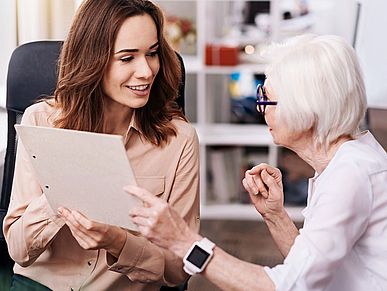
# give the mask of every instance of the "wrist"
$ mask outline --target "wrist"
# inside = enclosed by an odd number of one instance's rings
[[[186,254],[194,242],[199,241],[203,238],[198,234],[193,232],[189,232],[186,236],[183,236],[178,239],[174,241],[173,245],[170,246],[170,250],[177,256],[182,259]]]
[[[187,274],[192,275],[203,272],[206,267],[212,258],[214,253],[213,249],[215,248],[215,244],[206,238],[202,238],[202,239],[193,243],[183,258],[184,270]]]
[[[109,253],[116,258],[118,258],[126,242],[127,238],[127,232],[124,230],[120,228],[119,229],[119,230],[114,238],[113,242],[107,250],[108,254]]]
[[[282,208],[276,211],[267,211],[263,217],[264,221],[267,223],[275,224],[275,225],[279,223],[288,216],[284,207],[282,207]]]

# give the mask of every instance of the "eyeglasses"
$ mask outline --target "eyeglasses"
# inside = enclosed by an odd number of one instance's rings
[[[257,108],[258,112],[264,115],[265,111],[267,105],[277,105],[278,102],[276,101],[269,101],[269,100],[266,94],[264,86],[261,84],[260,84],[257,86],[256,99]]]

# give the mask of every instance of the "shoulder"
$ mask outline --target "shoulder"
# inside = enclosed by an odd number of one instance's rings
[[[176,134],[169,136],[169,141],[164,145],[177,152],[181,150],[185,152],[199,152],[199,142],[197,134],[195,128],[188,122],[181,119],[175,118],[171,120],[171,124],[174,128]]]
[[[341,164],[341,165],[363,174],[364,175],[372,175],[379,172],[383,171],[387,171],[387,154],[381,146],[372,135],[372,134],[368,132],[357,139],[343,144],[337,154],[337,164]]]
[[[179,138],[187,139],[191,140],[193,139],[197,139],[197,134],[195,129],[192,125],[192,124],[184,120],[178,118],[174,118],[171,122],[174,126],[176,129],[178,139]]]
[[[387,168],[386,155],[384,151],[380,151],[376,146],[377,142],[370,139],[365,141],[360,139],[347,142],[340,147],[336,154],[320,177],[320,185],[323,191],[329,193],[335,193],[336,197],[356,199],[365,203],[369,203],[372,199],[375,185],[375,181],[381,181],[374,176],[385,175]]]
[[[42,101],[37,103],[36,103],[26,108],[26,109],[23,115],[22,123],[25,124],[44,126],[51,126],[53,122],[53,120],[56,115],[58,111],[55,107],[54,104],[46,102],[47,101]]]

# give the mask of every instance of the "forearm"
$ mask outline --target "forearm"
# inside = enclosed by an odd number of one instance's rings
[[[240,260],[230,255],[218,247],[215,247],[213,257],[202,274],[205,277],[210,281],[223,290],[275,290],[274,284],[264,270],[262,266],[257,265]]]
[[[232,256],[224,251],[220,247],[215,247],[213,255],[207,266],[201,274],[221,289],[226,290],[275,290],[274,284],[262,266],[257,265],[243,261]],[[199,241],[203,238],[191,230],[187,230],[182,238],[171,243],[169,249],[172,251],[182,260],[192,245],[195,241]]]
[[[125,274],[131,280],[137,282],[150,283],[148,282],[158,283],[162,285],[177,285],[185,281],[188,277],[183,270],[182,263],[180,259],[170,251],[161,248],[148,241],[146,238],[141,237],[128,233],[126,241],[124,246],[118,257],[107,254],[107,262],[110,270]]]
[[[46,200],[45,196],[41,194],[41,197],[34,199],[24,210],[23,207],[11,202],[9,210],[4,222],[4,230],[10,254],[13,260],[23,267],[28,266],[34,262],[45,250],[55,236],[64,224],[63,220],[58,217],[51,209]]]
[[[17,150],[10,205],[6,216],[4,220],[4,232],[7,242],[9,252],[13,260],[23,267],[28,266],[34,262],[46,249],[58,232],[64,226],[64,221],[57,216],[56,212],[52,210],[38,182],[28,156],[28,155],[19,139]],[[32,125],[36,125],[34,121],[29,120],[28,108],[23,116],[22,124]]]
[[[297,228],[287,213],[285,209],[281,213],[274,215],[267,215],[263,218],[270,232],[273,239],[277,245],[282,255],[286,257],[289,252],[291,247],[294,243],[295,239],[299,234],[299,232]]]

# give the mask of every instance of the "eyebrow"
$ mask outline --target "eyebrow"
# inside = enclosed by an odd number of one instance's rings
[[[122,53],[127,52],[125,53],[137,52],[140,50],[138,49],[122,49],[116,52],[115,53],[115,54]],[[152,49],[158,46],[159,44],[159,42],[156,42],[156,43],[150,46],[149,49]]]

